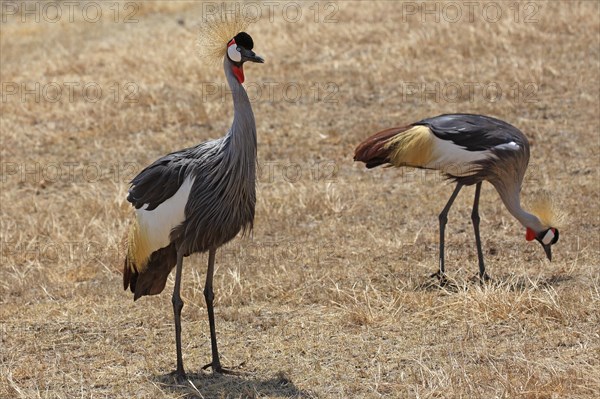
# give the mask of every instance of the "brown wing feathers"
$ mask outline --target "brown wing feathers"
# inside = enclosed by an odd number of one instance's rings
[[[364,162],[369,169],[379,166],[386,163],[391,163],[391,157],[394,150],[393,146],[390,146],[390,140],[396,136],[410,129],[412,125],[409,126],[397,127],[387,129],[374,134],[358,145],[355,151],[354,161]]]
[[[393,149],[388,146],[390,139],[410,128],[410,126],[397,127],[384,130],[374,134],[358,145],[355,151],[354,160],[355,161],[365,162],[367,168],[372,168],[390,162],[389,158],[393,150]]]

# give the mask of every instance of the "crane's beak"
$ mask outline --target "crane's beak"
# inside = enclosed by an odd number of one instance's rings
[[[264,59],[261,57],[255,54],[252,50],[248,50],[242,47],[241,46],[241,50],[242,60],[247,61],[259,63],[264,63]]]
[[[547,244],[549,245],[542,244],[543,247],[547,257],[550,262],[552,260],[551,245],[553,244]]]

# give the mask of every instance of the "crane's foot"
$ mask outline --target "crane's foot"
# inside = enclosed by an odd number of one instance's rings
[[[243,375],[243,373],[242,372],[222,367],[219,362],[216,365],[212,362],[202,367],[202,370],[205,370],[209,368],[209,367],[212,368],[213,373],[216,373],[230,375]],[[243,366],[243,362],[242,365],[238,366],[239,367]]]
[[[437,272],[430,275],[431,278],[437,278],[440,286],[443,287],[447,286],[449,284],[449,280],[447,279],[446,275],[442,273],[438,270]]]
[[[185,384],[188,380],[187,376],[184,370],[176,370],[170,373],[170,374],[178,384]]]
[[[434,287],[452,291],[454,291],[458,290],[458,287],[455,281],[450,280],[447,276],[439,271],[435,273],[434,273],[429,277],[438,279],[437,285],[434,283],[431,284],[430,287]]]
[[[478,282],[481,284],[489,283],[493,281],[493,279],[486,273],[485,273],[482,275],[478,274],[474,276],[473,277],[471,280],[473,282]]]

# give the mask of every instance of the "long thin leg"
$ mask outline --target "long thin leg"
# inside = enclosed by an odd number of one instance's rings
[[[464,184],[458,183],[455,189],[441,213],[439,215],[439,230],[440,234],[439,255],[439,270],[438,274],[439,278],[443,281],[445,277],[444,256],[445,227],[447,220],[447,215],[452,205],[463,185]]]
[[[489,279],[485,271],[485,267],[484,260],[481,243],[480,232],[479,228],[480,220],[478,210],[480,194],[481,190],[482,182],[478,182],[476,186],[475,194],[471,217],[473,225],[475,235],[478,258],[479,272],[479,276],[482,281]]]
[[[177,361],[177,367],[176,372],[177,378],[182,380],[186,378],[186,377],[183,365],[181,345],[181,313],[184,303],[180,296],[181,275],[182,271],[183,255],[180,251],[177,251],[177,261],[175,282],[172,300],[174,312],[174,316],[176,339]]]
[[[217,345],[216,333],[214,316],[213,301],[214,300],[213,285],[214,266],[216,249],[210,249],[206,279],[204,291],[204,294],[207,306],[211,339],[212,358],[212,362],[204,366],[203,370],[211,366],[214,372],[223,372],[226,370],[221,367]]]

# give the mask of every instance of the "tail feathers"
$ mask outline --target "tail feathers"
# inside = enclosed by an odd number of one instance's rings
[[[410,126],[404,127],[397,127],[384,130],[374,134],[358,145],[355,151],[354,157],[354,161],[364,162],[367,168],[373,168],[390,162],[390,158],[392,154],[393,150],[389,144],[392,138],[410,128]]]
[[[139,272],[129,255],[125,257],[123,277],[124,289],[130,288],[134,295],[134,301],[142,296],[147,295],[155,295],[161,293],[165,287],[168,276],[176,264],[177,256],[175,245],[171,244],[152,253],[149,260],[142,272]]]

